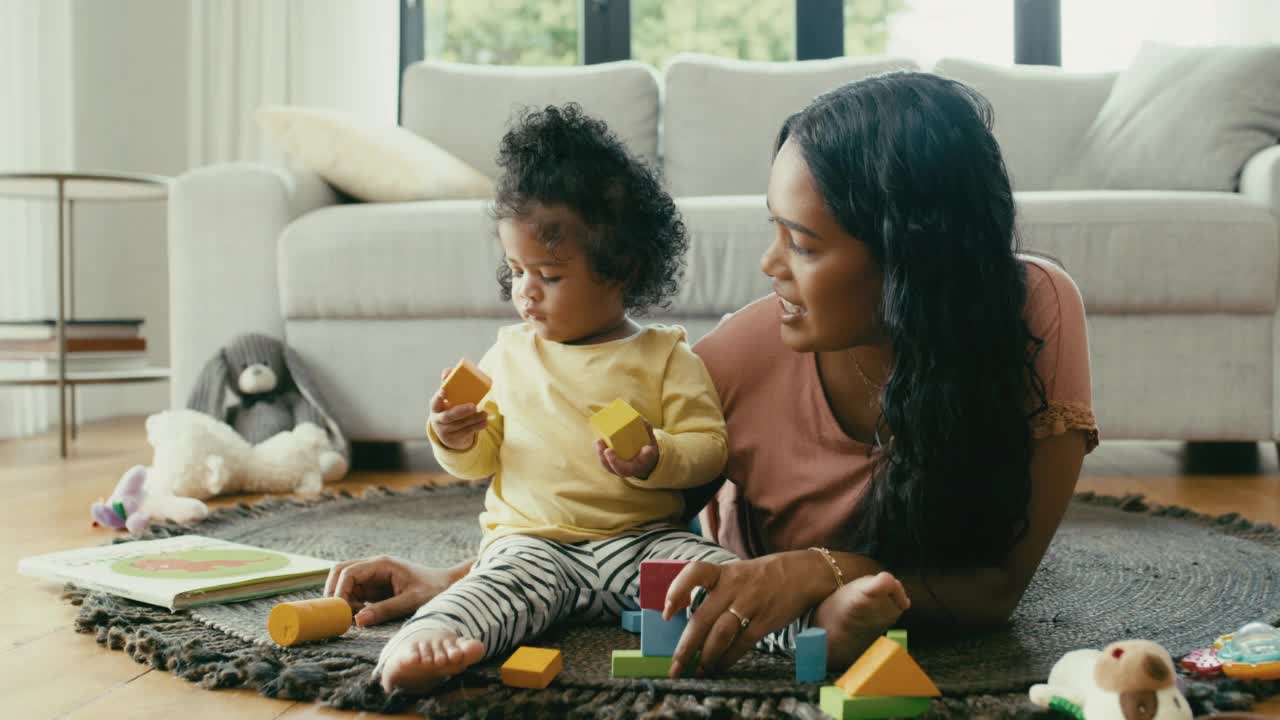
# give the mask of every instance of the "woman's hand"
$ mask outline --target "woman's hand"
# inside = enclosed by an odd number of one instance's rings
[[[602,465],[606,470],[620,477],[632,477],[642,479],[647,479],[657,465],[660,459],[658,444],[651,424],[642,418],[650,442],[640,449],[635,456],[629,459],[622,459],[601,439],[597,439],[594,444]]]
[[[449,569],[424,567],[402,559],[386,556],[341,562],[331,569],[326,581],[324,595],[340,597],[346,600],[356,612],[354,619],[358,626],[374,625],[409,615],[465,574],[470,564],[465,564]]]
[[[442,444],[453,450],[462,451],[471,448],[479,431],[487,426],[488,414],[479,410],[474,403],[465,403],[455,407],[450,405],[442,387],[432,396],[429,423]],[[442,380],[447,377],[452,368],[446,368],[442,374]]]
[[[725,670],[739,659],[767,634],[787,625],[824,599],[834,588],[830,572],[820,555],[807,551],[793,551],[720,565],[697,561],[689,563],[670,585],[663,614],[665,620],[689,606],[693,590],[700,586],[708,590],[700,605],[693,613],[675,651],[669,677],[677,679],[698,653],[697,669],[699,675]],[[749,620],[744,628],[742,618]]]

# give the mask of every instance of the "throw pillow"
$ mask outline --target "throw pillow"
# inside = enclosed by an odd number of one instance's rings
[[[259,109],[255,116],[259,125],[271,133],[297,161],[349,195],[366,202],[395,202],[421,200],[492,197],[495,188],[492,180],[433,143],[399,126],[377,124],[351,113],[328,109],[276,106]]]
[[[1134,189],[1234,191],[1240,170],[1249,157],[1280,139],[1280,45],[1192,48],[1145,44],[1132,65],[1118,76],[1111,92],[1084,139],[1075,163],[1068,163],[1053,185],[1060,189]]]

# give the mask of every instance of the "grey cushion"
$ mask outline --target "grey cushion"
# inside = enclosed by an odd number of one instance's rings
[[[1059,189],[1148,189],[1233,191],[1246,159],[1280,138],[1280,45],[1186,48],[1148,44],[1142,48],[1131,67],[1122,72],[1084,140],[1076,163],[1068,165],[1053,185]]]
[[[963,59],[942,59],[934,67],[932,72],[965,83],[984,95],[994,109],[994,134],[1001,148],[1015,191],[1051,189],[1054,178],[1076,155],[1079,145],[1107,98],[1115,78],[1115,73],[1071,73],[1055,67],[1017,65],[1012,67],[996,66]]]
[[[755,62],[685,53],[677,56],[667,65],[663,77],[662,137],[665,175],[672,193],[678,197],[741,194],[761,194],[766,193],[774,140],[784,120],[791,114],[803,109],[814,97],[852,81],[894,70],[917,68],[909,58],[861,57],[793,62]]]
[[[587,113],[604,121],[633,152],[653,165],[657,163],[659,96],[657,75],[651,67],[632,60],[584,66],[542,67],[474,65],[429,60],[411,65],[404,73],[401,125],[429,140],[488,176],[498,177],[496,158],[499,144],[516,110],[577,101]]]

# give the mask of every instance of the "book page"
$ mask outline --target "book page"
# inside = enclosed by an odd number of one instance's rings
[[[200,536],[189,535],[157,540],[129,542],[22,558],[18,572],[74,584],[173,609],[181,604],[176,600],[187,594],[198,594],[253,585],[262,581],[326,573],[333,562]],[[218,597],[235,597],[235,592],[218,592]],[[253,595],[252,589],[245,589],[244,596]]]

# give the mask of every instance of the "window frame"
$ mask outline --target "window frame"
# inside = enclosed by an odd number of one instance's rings
[[[579,0],[579,58],[583,65],[631,59],[631,25],[630,0]],[[1061,15],[1060,0],[1007,0],[1014,3],[1014,63],[1061,66]],[[795,0],[796,61],[840,57],[844,55],[844,0]],[[425,4],[430,0],[400,0],[399,65],[401,96],[405,69],[425,57]]]

